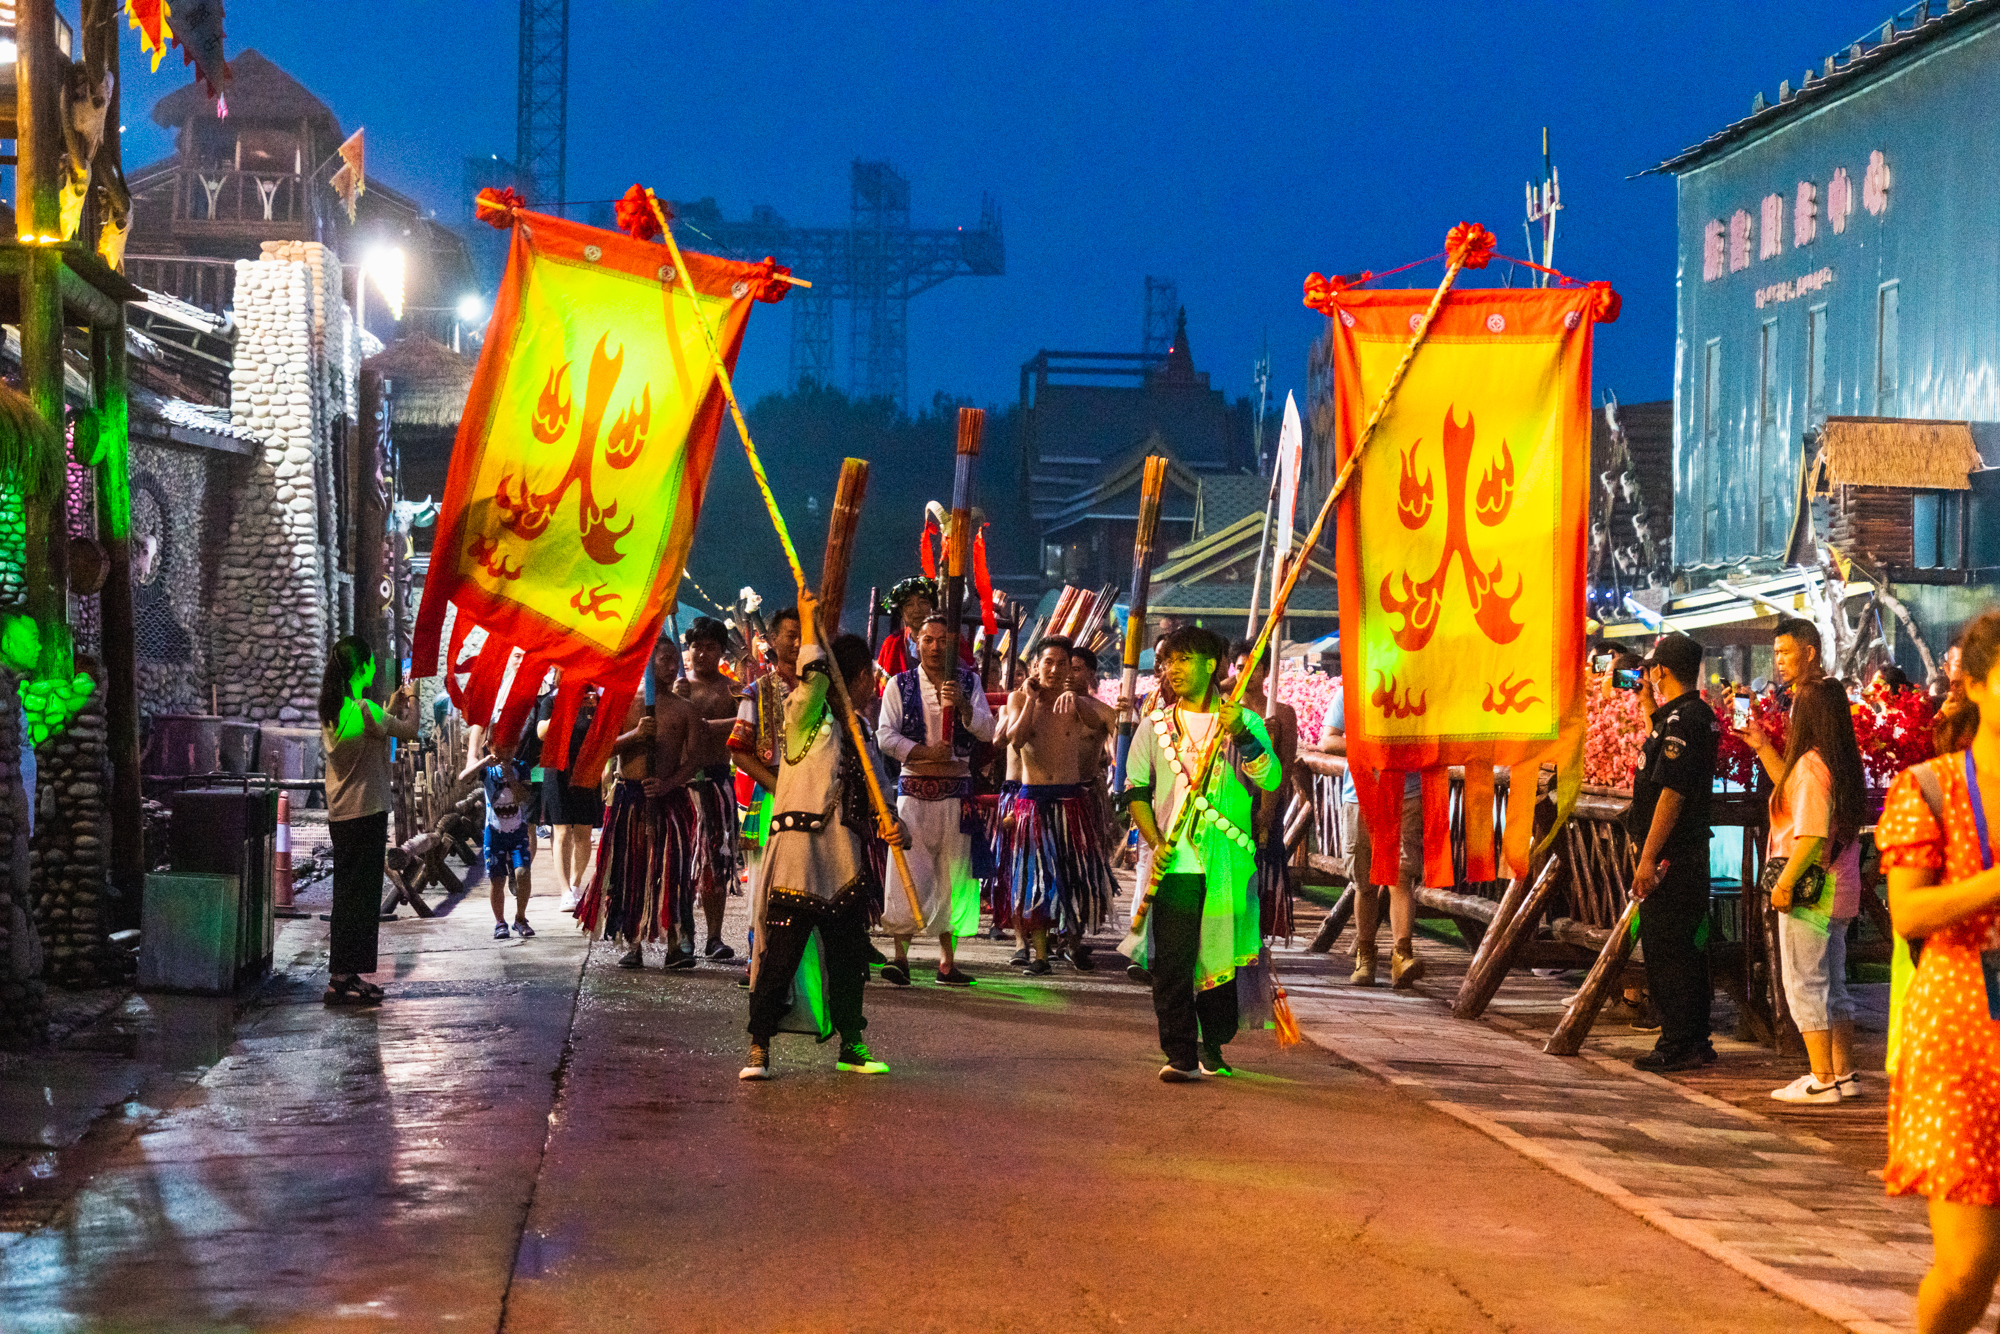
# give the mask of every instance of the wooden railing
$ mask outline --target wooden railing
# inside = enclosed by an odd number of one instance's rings
[[[138,286],[168,295],[218,315],[232,306],[236,274],[235,261],[181,256],[128,255],[126,259],[126,276]]]

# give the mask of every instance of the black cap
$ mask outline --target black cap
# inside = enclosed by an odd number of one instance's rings
[[[1642,663],[1642,667],[1661,666],[1671,672],[1678,681],[1690,685],[1698,683],[1700,666],[1704,650],[1696,640],[1684,634],[1672,633],[1661,637]]]

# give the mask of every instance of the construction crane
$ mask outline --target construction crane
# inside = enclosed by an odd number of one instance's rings
[[[911,298],[954,277],[1004,275],[1005,255],[999,206],[990,196],[983,198],[978,228],[913,228],[910,223],[909,183],[888,162],[854,160],[851,171],[851,212],[846,228],[794,228],[768,205],[754,205],[747,220],[725,221],[712,198],[674,204],[679,218],[712,246],[743,259],[772,255],[816,286],[792,291],[787,302],[793,309],[790,385],[833,384],[834,301],[848,303],[849,392],[857,397],[886,397],[908,411],[907,306]]]
[[[520,190],[536,209],[560,215],[566,198],[566,119],[568,62],[569,0],[520,0],[519,63],[515,168]]]

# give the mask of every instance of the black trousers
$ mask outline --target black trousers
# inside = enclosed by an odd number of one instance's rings
[[[1674,1056],[1710,1045],[1712,990],[1707,949],[1696,940],[1709,911],[1709,879],[1706,858],[1684,850],[1677,856],[1668,853],[1669,869],[1640,907],[1640,935],[1653,1007],[1662,1025],[1656,1049]]]
[[[1197,1062],[1199,1041],[1223,1044],[1235,1037],[1240,1019],[1235,978],[1209,990],[1197,991],[1195,986],[1202,908],[1206,892],[1205,877],[1198,875],[1170,875],[1163,877],[1151,910],[1152,956],[1150,963],[1153,996],[1162,1050],[1172,1064],[1186,1068]]]
[[[844,1043],[859,1042],[866,1026],[862,998],[868,974],[869,950],[865,904],[857,900],[844,909],[827,915],[818,922],[827,974],[829,1017]],[[801,916],[785,923],[761,923],[763,953],[750,998],[749,1036],[758,1044],[767,1044],[776,1033],[788,1007],[791,984],[815,924]]]
[[[376,968],[388,818],[387,811],[366,816],[329,822],[333,860],[329,972],[333,975],[373,972]]]

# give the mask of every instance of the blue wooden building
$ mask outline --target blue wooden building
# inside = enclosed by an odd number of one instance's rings
[[[1815,544],[1833,549],[1910,607],[1931,646],[1941,649],[2000,572],[2000,472],[2000,402],[2000,0],[1935,0],[1906,10],[1767,96],[1757,92],[1746,116],[1652,169],[1676,177],[1679,245],[1675,410],[1673,558],[1689,589],[1725,576],[1813,562]]]

